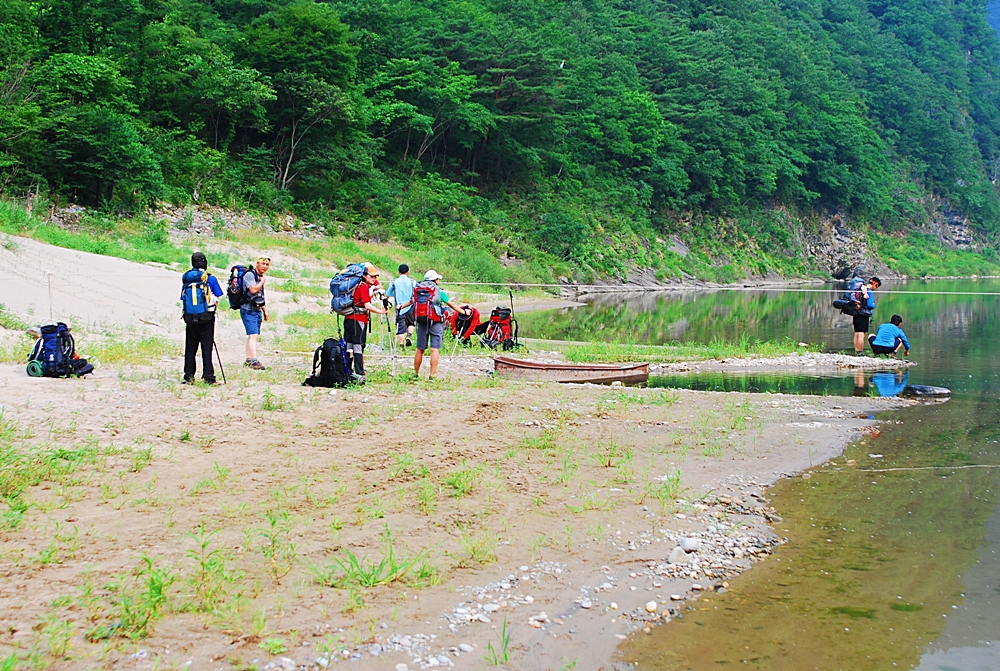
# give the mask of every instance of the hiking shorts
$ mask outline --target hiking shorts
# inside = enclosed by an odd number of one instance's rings
[[[415,325],[414,309],[409,309],[405,312],[396,314],[396,335],[402,335],[407,333],[409,328]]]
[[[352,319],[344,319],[344,339],[349,351],[362,352],[366,345],[367,323]]]
[[[429,345],[430,349],[440,349],[442,345],[444,326],[444,322],[425,322],[416,324],[417,340],[417,350],[427,350]]]
[[[260,310],[251,310],[240,308],[240,315],[247,335],[259,335],[263,318],[263,312]]]
[[[854,332],[867,333],[870,327],[870,323],[871,315],[855,315],[853,318],[853,322]]]

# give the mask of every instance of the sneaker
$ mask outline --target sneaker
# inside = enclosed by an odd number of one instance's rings
[[[254,359],[245,361],[244,366],[251,369],[262,371],[267,369],[258,359]]]
[[[182,380],[182,384],[194,384],[195,380],[192,378],[185,378]]]
[[[405,347],[412,347],[412,342],[410,338],[406,338],[405,343]]]

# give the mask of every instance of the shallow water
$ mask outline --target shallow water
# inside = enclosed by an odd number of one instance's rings
[[[881,435],[852,444],[843,457],[815,470],[810,479],[781,480],[771,491],[772,503],[786,519],[775,530],[790,540],[769,559],[732,582],[727,594],[707,594],[680,618],[624,646],[623,657],[645,669],[888,669],[969,671],[1000,670],[1000,467],[1000,420],[1000,363],[994,353],[1000,331],[1000,297],[912,293],[916,291],[1000,292],[1000,281],[910,282],[880,296],[874,323],[900,313],[918,365],[909,372],[908,383],[951,387],[954,395],[948,403],[925,405],[885,414]],[[578,313],[561,313],[540,333],[523,319],[522,331],[534,336],[573,339],[597,338],[643,342],[733,340],[745,332],[762,339],[781,337],[823,343],[831,350],[851,349],[851,322],[828,306],[838,292],[818,293],[769,291],[701,293],[632,299],[621,305],[593,305]],[[658,382],[707,389],[837,394],[879,394],[871,378],[838,377],[704,375]],[[872,473],[885,468],[923,469]]]

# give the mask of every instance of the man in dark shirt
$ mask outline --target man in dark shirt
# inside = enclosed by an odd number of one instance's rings
[[[212,352],[214,345],[215,315],[213,302],[211,311],[204,321],[196,322],[186,320],[184,378],[184,383],[189,384],[195,381],[197,351],[200,347],[202,352],[203,370],[203,379],[208,384],[216,384],[212,356]],[[192,269],[206,271],[208,288],[214,299],[224,295],[216,276],[207,273],[207,258],[203,252],[194,252],[191,258]]]

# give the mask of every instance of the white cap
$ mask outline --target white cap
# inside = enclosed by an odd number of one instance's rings
[[[424,281],[434,281],[442,279],[442,276],[434,270],[428,270],[424,276]]]

